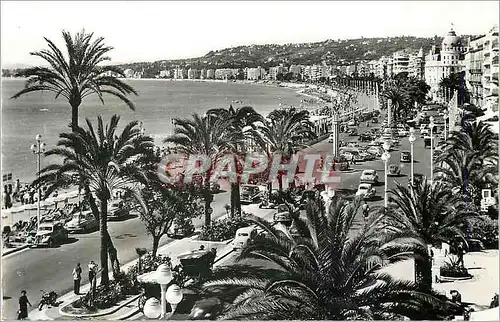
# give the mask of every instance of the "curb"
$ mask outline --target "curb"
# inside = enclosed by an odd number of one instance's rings
[[[28,248],[31,248],[31,245],[23,245],[23,246],[11,249],[7,251],[3,252],[2,253],[2,257],[18,252],[22,250],[24,250]]]
[[[94,317],[103,316],[115,313],[116,312],[128,304],[139,298],[142,294],[138,294],[123,302],[117,307],[112,307],[114,308],[107,309],[102,312],[90,314],[78,314],[66,313],[62,311],[62,309],[72,304],[74,301],[68,303],[64,305],[59,308],[59,314],[63,316],[75,317],[82,318]]]

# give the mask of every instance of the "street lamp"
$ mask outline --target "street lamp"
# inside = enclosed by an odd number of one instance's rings
[[[430,119],[429,127],[430,129],[431,153],[430,157],[431,159],[430,165],[431,167],[430,172],[430,177],[431,185],[433,182],[433,144],[434,146],[433,137],[433,129],[435,125],[434,121],[434,117],[431,116]]]
[[[385,169],[384,177],[385,182],[384,193],[384,207],[387,208],[388,204],[388,200],[387,196],[388,192],[388,163],[390,159],[391,156],[389,152],[390,147],[390,143],[386,140],[383,145],[384,152],[381,157],[381,158],[384,163]]]
[[[38,168],[37,176],[38,180],[40,178],[41,164],[41,155],[45,152],[45,148],[46,146],[45,142],[42,142],[42,136],[38,133],[35,138],[36,142],[36,144],[31,145],[30,149],[33,153],[33,154],[37,156],[37,170]],[[38,183],[37,202],[37,227],[39,227],[41,219],[40,208],[41,191],[40,187],[40,183]]]
[[[161,290],[161,302],[154,298],[152,298],[147,300],[144,307],[144,314],[149,318],[155,319],[159,317],[162,319],[167,319],[173,316],[178,304],[183,300],[183,293],[181,288],[175,284],[170,285],[167,290],[167,285],[173,280],[172,272],[169,266],[165,264],[161,264],[156,271],[151,274],[149,273],[138,276],[139,282],[147,282],[160,284]],[[167,301],[171,307],[171,312],[167,313],[166,310]]]
[[[444,139],[446,142],[447,138],[447,122],[448,116],[448,112],[447,108],[444,112],[443,118],[444,120]]]
[[[410,135],[408,139],[409,139],[410,146],[411,160],[411,181],[412,187],[414,184],[414,156],[413,143],[415,142],[416,138],[414,135],[415,130],[414,130],[413,126],[411,129],[410,127]]]

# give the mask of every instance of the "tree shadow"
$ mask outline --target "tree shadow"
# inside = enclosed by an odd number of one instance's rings
[[[121,222],[135,218],[139,217],[138,216],[137,214],[132,214],[128,213],[130,214],[124,215],[119,217],[109,218],[108,219],[109,222]],[[99,229],[97,226],[97,230]]]
[[[3,301],[4,300],[9,300],[13,298],[9,296],[8,296],[2,296]]]
[[[381,196],[375,196],[371,198],[367,201],[373,202],[380,201],[384,200],[383,199],[383,197]]]
[[[79,239],[74,237],[70,237],[66,240],[67,241],[63,243],[63,245],[72,244],[78,241]]]

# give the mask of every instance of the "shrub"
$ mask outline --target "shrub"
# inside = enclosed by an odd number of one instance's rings
[[[467,269],[457,262],[459,261],[457,256],[449,256],[449,261],[444,263],[444,264],[440,269],[440,275],[444,277],[465,277],[472,276],[468,273]]]
[[[468,237],[472,239],[477,239],[481,241],[486,248],[491,249],[498,249],[498,219],[491,219],[489,216],[485,215],[468,220]]]
[[[247,214],[244,213],[243,215],[237,215],[231,218],[226,219],[222,220],[216,220],[212,221],[211,226],[202,226],[202,231],[200,235],[200,239],[206,241],[224,241],[229,239],[234,238],[237,229],[250,225],[246,219]]]
[[[84,308],[90,311],[94,311],[97,309],[106,309],[111,307],[125,299],[127,295],[121,284],[117,280],[112,280],[107,287],[101,285],[96,287],[95,297],[93,303],[91,303],[91,292],[89,292],[84,296],[81,297],[76,301],[71,305],[75,308]]]

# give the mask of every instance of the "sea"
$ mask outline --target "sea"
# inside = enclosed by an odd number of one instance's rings
[[[126,104],[111,96],[104,96],[105,104],[103,105],[96,95],[87,96],[80,107],[79,116],[79,125],[83,127],[86,117],[95,123],[99,114],[107,122],[114,113],[121,116],[119,129],[132,120],[142,121],[146,134],[152,136],[160,147],[162,140],[172,133],[171,122],[172,118],[188,118],[194,113],[202,114],[211,108],[228,108],[230,103],[235,107],[251,105],[257,112],[266,115],[280,105],[285,106],[299,106],[304,97],[293,89],[262,84],[228,83],[156,80],[125,80],[138,91],[139,96],[129,96],[135,104],[135,111],[130,110]],[[35,136],[40,133],[48,149],[55,147],[60,133],[70,132],[71,109],[68,102],[62,97],[55,99],[55,94],[47,92],[27,94],[17,99],[10,99],[15,93],[23,88],[25,79],[4,79],[2,85],[1,139],[2,143],[2,175],[12,173],[12,179],[27,183],[34,179],[37,171],[35,155],[30,151],[30,146],[35,143]],[[45,156],[42,160],[42,167],[58,161]]]

